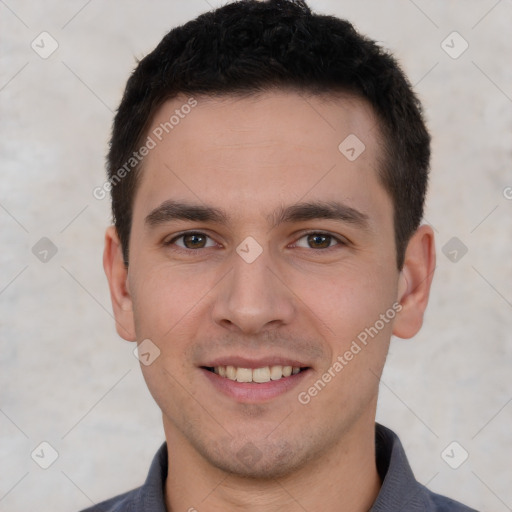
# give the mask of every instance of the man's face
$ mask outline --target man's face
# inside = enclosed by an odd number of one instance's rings
[[[152,134],[188,101],[186,97],[167,102],[158,112],[148,133],[157,143],[146,157],[134,203],[127,284],[132,318],[126,339],[149,340],[160,349],[160,356],[142,369],[150,391],[163,412],[166,435],[199,460],[242,475],[272,477],[286,474],[322,457],[354,436],[362,425],[373,427],[379,380],[394,324],[389,313],[398,296],[399,273],[396,267],[392,201],[378,180],[379,134],[371,108],[361,100],[348,97],[331,98],[307,97],[285,91],[268,93],[259,97],[210,99],[196,97],[198,104],[159,140]],[[174,218],[172,203],[219,210],[226,218],[204,217]],[[318,210],[286,210],[305,203],[339,204],[338,216],[324,215]],[[288,377],[286,366],[302,369]],[[357,340],[361,333],[367,332],[367,345]],[[331,378],[318,383],[329,369]],[[364,143],[365,149],[355,143],[354,135]],[[269,382],[237,382],[254,379]],[[379,321],[387,313],[388,322]]]

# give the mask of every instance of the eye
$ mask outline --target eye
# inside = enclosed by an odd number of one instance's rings
[[[207,239],[211,238],[207,235],[200,232],[186,232],[188,233],[183,233],[164,243],[164,245],[168,246],[175,245],[182,249],[188,250],[201,249],[214,246],[216,245],[212,239],[210,245],[207,245]],[[177,242],[182,240],[182,244]]]
[[[344,246],[348,244],[340,238],[334,236],[328,233],[318,232],[310,232],[305,234],[295,242],[294,246],[306,248],[321,249],[329,249],[337,245]],[[306,245],[302,245],[298,242],[306,238]]]
[[[337,246],[345,246],[349,244],[341,237],[335,236],[329,233],[314,231],[302,235],[292,246],[310,249],[328,250]],[[170,240],[164,242],[164,246],[175,246],[177,250],[190,251],[212,247],[217,245],[207,234],[200,232],[187,232],[177,235]],[[300,241],[305,240],[305,242]]]

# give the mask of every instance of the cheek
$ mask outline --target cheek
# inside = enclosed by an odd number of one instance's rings
[[[195,325],[194,318],[198,313],[201,307],[201,302],[207,298],[208,291],[214,287],[214,280],[210,283],[206,275],[202,276],[195,272],[191,273],[184,269],[174,267],[168,264],[154,264],[139,268],[139,278],[135,280],[135,285],[132,292],[134,304],[135,323],[138,337],[143,336],[163,340],[172,337],[181,329],[187,326]]]
[[[371,272],[364,274],[360,268],[333,279],[323,281],[323,287],[311,286],[307,304],[314,312],[317,318],[329,328],[324,330],[326,351],[329,355],[329,359],[319,371],[318,379],[310,388],[302,390],[305,394],[305,399],[311,399],[311,405],[319,416],[327,411],[332,415],[343,417],[361,414],[377,396],[379,379],[387,354],[396,310],[393,308],[396,284],[389,276]],[[329,383],[324,385],[319,380]]]
[[[202,324],[198,317],[201,307],[201,299],[206,300],[205,295],[211,287],[198,277],[192,278],[188,273],[167,264],[155,264],[148,261],[147,265],[138,268],[140,278],[134,281],[133,291],[135,326],[138,340],[149,339],[157,345],[160,351],[158,357],[149,365],[142,365],[141,369],[149,390],[159,406],[174,418],[181,418],[187,407],[183,397],[183,385],[187,390],[186,397],[194,393],[194,382],[190,371],[187,350],[190,340],[197,338],[196,330]]]
[[[342,349],[346,343],[356,338],[358,334],[374,324],[392,307],[396,296],[397,280],[390,271],[386,273],[376,265],[375,266],[344,268],[327,276],[302,278],[296,282],[297,288],[303,290],[300,296],[304,302],[326,326],[327,336],[332,338],[332,346],[339,345],[338,349]],[[381,330],[390,332],[389,322]]]

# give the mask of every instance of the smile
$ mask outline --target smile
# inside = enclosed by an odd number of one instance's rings
[[[223,378],[242,383],[258,383],[262,384],[272,381],[277,381],[299,373],[307,368],[277,365],[260,367],[261,368],[246,368],[229,365],[225,366],[205,367],[205,369],[218,375]]]

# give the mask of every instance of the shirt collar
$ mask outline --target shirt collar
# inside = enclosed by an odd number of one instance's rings
[[[378,496],[369,512],[384,512],[406,510],[410,512],[423,511],[423,486],[416,481],[399,438],[393,431],[377,423],[376,428],[376,459],[377,467],[382,483]]]

